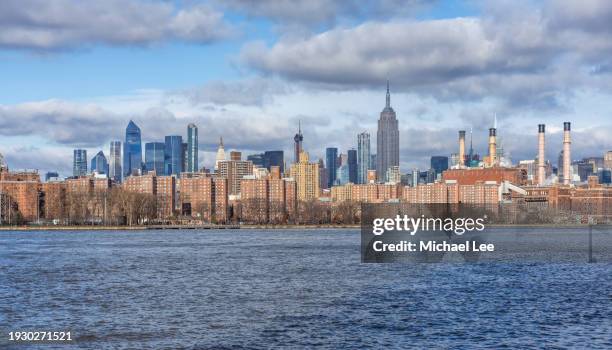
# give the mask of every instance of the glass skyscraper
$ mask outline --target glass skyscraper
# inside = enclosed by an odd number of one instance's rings
[[[448,169],[449,162],[449,158],[445,156],[432,156],[430,162],[430,168],[434,170],[436,175],[440,174],[444,171]]]
[[[338,148],[326,148],[326,168],[328,171],[328,188],[331,188],[335,183],[337,175],[338,162],[337,158],[338,158]]]
[[[188,146],[187,157],[187,165],[186,172],[196,172],[199,170],[198,159],[198,129],[196,125],[190,122],[187,129],[187,142]]]
[[[348,182],[350,182],[354,184],[358,183],[358,176],[357,155],[357,151],[353,149],[347,151],[348,157]]]
[[[91,166],[90,168],[92,173],[96,172],[99,174],[104,174],[108,176],[108,163],[103,151],[99,151],[91,160]]]
[[[281,173],[284,173],[284,152],[282,151],[265,151],[264,156],[264,167],[270,170],[271,166],[279,166],[280,168]]]
[[[265,167],[264,154],[260,154],[262,153],[258,154],[247,155],[247,160],[252,162],[254,167],[259,168],[263,168]]]
[[[164,171],[165,175],[170,175],[174,174],[177,175],[183,172],[183,144],[181,136],[165,136],[164,161]]]
[[[357,173],[357,182],[364,185],[367,181],[367,172],[370,168],[371,155],[370,146],[370,134],[366,132],[361,132],[363,133],[358,134],[357,141],[358,146],[357,155],[357,164],[358,168]]]
[[[383,181],[387,178],[386,174],[389,168],[393,166],[399,166],[399,133],[398,122],[395,111],[393,109],[390,104],[390,97],[389,84],[387,81],[386,105],[381,113],[378,121],[377,142],[377,160],[376,169],[378,181]]]
[[[79,176],[83,176],[87,174],[87,151],[83,149],[75,149],[73,152],[73,176],[77,177]]]
[[[152,142],[145,144],[145,165],[146,171],[155,171],[157,175],[164,175],[165,149],[165,143],[161,142]]]
[[[141,133],[140,129],[131,119],[126,129],[123,157],[123,168],[124,178],[134,173],[139,174],[142,170],[142,156]]]
[[[116,182],[121,182],[122,177],[121,154],[121,141],[110,141],[109,164],[109,177]]]

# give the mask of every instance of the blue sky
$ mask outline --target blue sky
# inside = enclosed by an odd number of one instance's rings
[[[291,140],[299,119],[305,128],[305,146],[317,159],[327,146],[339,147],[341,152],[356,146],[356,134],[365,130],[375,135],[376,121],[384,103],[384,81],[391,79],[392,103],[400,121],[401,167],[406,172],[415,167],[427,168],[429,156],[456,153],[456,130],[474,128],[476,146],[485,149],[486,131],[497,113],[504,145],[513,161],[534,158],[536,125],[545,122],[551,135],[547,156],[554,160],[560,148],[555,145],[563,121],[573,121],[575,138],[575,157],[600,156],[609,149],[612,79],[612,3],[605,1],[462,1],[384,0],[364,4],[355,0],[266,0],[154,1],[144,0],[76,1],[8,0],[0,3],[0,150],[12,168],[36,168],[70,174],[72,148],[85,147],[92,157],[100,149],[108,154],[108,141],[123,138],[123,130],[130,118],[140,124],[145,142],[161,140],[165,134],[185,134],[188,122],[196,122],[201,130],[200,158],[204,166],[212,165],[217,138],[223,136],[228,147],[248,153],[284,148],[290,161]]]

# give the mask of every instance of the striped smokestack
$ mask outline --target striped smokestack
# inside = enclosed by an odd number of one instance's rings
[[[538,127],[538,185],[544,185],[544,181],[546,176],[545,173],[545,124],[539,124]]]
[[[489,162],[490,166],[495,166],[497,162],[496,155],[496,128],[490,128],[489,131]]]
[[[569,185],[571,181],[570,175],[571,159],[571,137],[570,133],[571,127],[571,122],[564,122],[563,148],[563,182],[565,185]]]
[[[461,168],[465,165],[465,136],[466,132],[464,130],[460,130],[459,133],[459,150],[458,163]]]

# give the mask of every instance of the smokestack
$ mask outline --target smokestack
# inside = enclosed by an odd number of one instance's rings
[[[490,166],[495,166],[497,162],[496,155],[496,128],[490,128],[489,131],[489,158]]]
[[[545,124],[539,124],[538,127],[538,185],[544,185],[544,181],[546,176],[545,173]]]
[[[571,148],[570,150],[571,142],[571,135],[570,137],[571,123],[569,122],[564,122],[563,150],[563,182],[565,185],[569,185],[571,180],[570,176],[571,158]]]
[[[459,133],[459,156],[458,163],[461,168],[465,165],[465,136],[466,132],[464,130],[460,130]]]

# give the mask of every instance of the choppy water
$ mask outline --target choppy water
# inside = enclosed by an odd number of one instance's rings
[[[296,348],[504,348],[612,348],[612,264],[360,264],[360,236],[357,230],[231,230],[219,231],[0,232],[0,348],[37,348],[31,344],[8,344],[6,340],[8,330],[71,330],[76,341],[69,345],[39,345],[40,348],[129,349]]]

